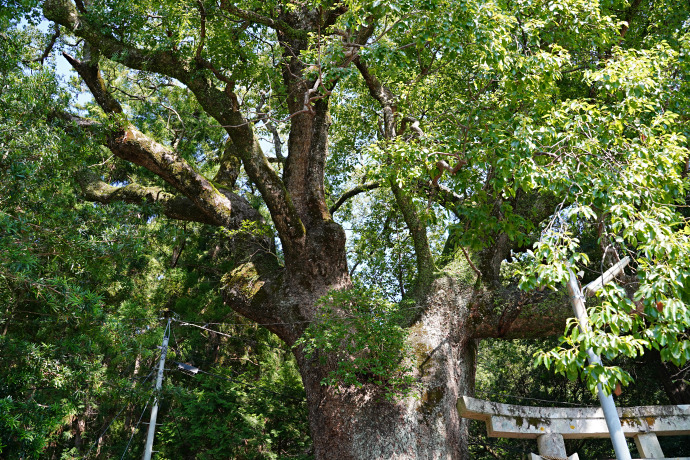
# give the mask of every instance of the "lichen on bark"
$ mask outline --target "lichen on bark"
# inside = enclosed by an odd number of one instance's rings
[[[43,10],[44,16],[48,19],[64,26],[72,30],[77,29],[79,16],[75,5],[69,0],[45,0],[43,4]]]

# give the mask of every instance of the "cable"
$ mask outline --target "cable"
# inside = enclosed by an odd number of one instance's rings
[[[93,449],[99,442],[108,430],[112,424],[119,416],[123,411],[132,401],[132,399],[135,393],[133,391],[130,395],[129,399],[123,406],[120,410],[96,439],[87,453],[83,458],[87,459]],[[141,384],[143,385],[149,377],[153,375],[153,370],[142,380]],[[155,369],[155,363],[154,366]]]
[[[227,337],[231,338],[235,338],[237,337],[226,333],[225,333],[207,328],[207,327],[192,323],[175,320],[173,320],[179,322],[181,327],[182,326],[192,326],[211,332]]]
[[[171,345],[170,348],[173,348],[177,356],[182,359],[184,357],[182,353],[178,344],[178,341],[175,335],[174,331],[172,328],[170,329],[173,340],[174,346]]]
[[[116,415],[110,422],[92,445],[88,452],[87,452],[83,458],[86,459],[90,454],[90,453],[93,449],[99,442],[105,434],[114,421],[117,419],[124,409],[128,406],[129,402],[129,400],[120,410]]]
[[[181,326],[192,326],[214,333],[234,339],[240,340],[244,342],[245,340],[238,336],[234,336],[215,330],[211,329],[192,323],[182,322],[178,320]],[[263,347],[268,349],[275,350],[285,353],[290,353],[290,347],[283,346],[277,345],[272,345],[262,341],[260,346],[255,347],[258,349]],[[211,324],[226,324],[224,323],[208,323]]]
[[[170,408],[168,414],[172,415],[175,427],[179,436],[181,441],[185,440],[181,433],[175,412],[175,410],[172,403],[171,405],[170,403]]]
[[[131,436],[123,453],[120,459],[121,460],[123,460],[126,453],[127,452],[132,440],[138,429],[139,424],[140,424],[146,410],[150,401],[153,396],[154,395],[151,395],[148,400],[133,431]]]
[[[486,392],[487,395],[506,397],[521,400],[527,400],[543,402],[555,404],[569,405],[579,407],[599,407],[598,405],[588,404],[581,404],[569,402],[564,401],[550,400],[535,398],[513,395],[505,393]]]
[[[259,386],[237,380],[221,375],[205,371],[195,366],[193,366],[198,372],[226,380],[236,384],[245,386],[255,390],[267,392],[279,397],[288,398],[300,402],[305,401],[301,398],[297,398],[293,396],[269,390]],[[217,331],[216,331],[190,323],[185,323],[183,321],[181,325],[188,324],[231,338],[235,338],[237,337]],[[180,355],[180,358],[183,358],[182,354],[177,347],[177,339],[171,326],[171,334],[173,337],[173,341],[178,351],[176,353]],[[184,368],[188,364],[172,360],[178,366],[177,370]],[[275,348],[284,351],[282,348]],[[181,321],[172,319],[174,321]]]
[[[272,394],[272,395],[290,399],[301,403],[304,402],[304,399],[283,393],[281,393],[264,388],[263,387],[254,385],[250,383],[237,380],[221,375],[205,371],[194,366],[197,371],[198,372],[209,375],[216,378],[223,379],[236,384],[245,386],[254,390],[261,391]],[[181,368],[184,363],[173,361]]]
[[[307,324],[317,322],[314,320],[308,320],[289,322],[259,323],[260,322],[242,323],[235,323],[213,322],[203,323],[203,327],[200,323],[194,323],[173,318],[173,321],[179,322],[181,326],[192,326],[218,333],[222,335],[228,335],[207,328],[204,326],[213,325],[238,326],[253,327],[257,325],[262,326],[294,325],[299,324]],[[329,318],[329,320],[348,320],[358,318],[354,315],[345,315],[347,316]],[[401,308],[396,311],[416,310],[423,309],[426,307],[420,306],[416,306],[414,307]]]

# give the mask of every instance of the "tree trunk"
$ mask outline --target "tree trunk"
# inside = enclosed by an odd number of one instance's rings
[[[471,294],[458,295],[457,286],[450,278],[442,278],[434,284],[427,311],[410,329],[409,341],[414,351],[415,373],[420,386],[413,396],[392,401],[387,399],[379,388],[366,385],[362,388],[336,388],[320,384],[326,373],[324,368],[296,353],[307,395],[315,458],[320,459],[467,459],[468,422],[458,416],[456,405],[459,395],[473,395],[477,341],[471,338],[465,326]]]
[[[432,375],[433,386],[426,384],[417,396],[395,401],[387,401],[381,393],[369,388],[358,390],[343,389],[339,392],[332,387],[321,386],[318,372],[313,370],[303,371],[303,380],[307,393],[311,429],[316,459],[467,459],[467,421],[458,417],[456,405],[458,395],[473,393],[476,346],[473,341],[457,344],[441,344],[435,353],[439,361],[425,366]]]
[[[294,351],[306,392],[315,459],[467,459],[468,422],[458,417],[456,406],[458,397],[473,394],[474,387],[477,341],[485,337],[548,336],[561,331],[570,312],[563,295],[551,292],[526,294],[513,287],[481,288],[470,280],[450,275],[438,275],[423,291],[416,294],[419,316],[410,320],[408,334],[414,378],[418,385],[411,397],[391,401],[386,399],[384,390],[372,384],[364,384],[361,388],[325,386],[321,383],[335,366],[333,362],[324,364],[316,358],[307,359],[299,347]],[[331,290],[351,287],[345,259],[343,231],[337,223],[325,223],[317,230],[308,230],[299,264],[289,263],[284,267],[258,260],[239,267],[225,278],[224,299],[230,307],[270,329],[289,345],[293,345],[318,314],[317,300]]]

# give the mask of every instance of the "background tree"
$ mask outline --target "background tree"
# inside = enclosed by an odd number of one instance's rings
[[[233,325],[213,325],[213,331],[175,324],[161,412],[164,425],[157,438],[157,450],[168,458],[291,457],[308,456],[309,440],[303,391],[291,354],[275,336],[227,310],[217,289],[224,270],[232,266],[231,248],[214,229],[192,224],[169,225],[156,217],[162,211],[155,205],[115,203],[98,207],[74,194],[83,164],[108,164],[110,152],[49,122],[70,98],[49,67],[33,63],[32,41],[42,38],[35,30],[3,27],[0,114],[2,157],[2,199],[0,205],[0,293],[3,305],[0,320],[0,453],[3,458],[118,458],[141,455],[145,433],[141,421],[148,401],[162,333],[159,317],[168,309],[199,325],[222,322]],[[201,369],[198,374],[169,371],[177,368],[178,361]],[[111,181],[121,181],[132,172],[107,168]]]
[[[591,314],[595,332],[581,335],[570,325],[561,347],[540,355],[540,361],[576,378],[589,345],[609,359],[622,355],[634,357],[653,346],[663,359],[682,365],[690,356],[687,337],[690,265],[686,219],[688,71],[688,5],[642,1],[438,2],[141,2],[49,0],[41,4],[45,17],[59,26],[44,55],[61,48],[96,102],[79,111],[48,102],[45,117],[61,134],[60,149],[72,146],[82,198],[109,205],[121,202],[155,207],[157,215],[218,227],[217,244],[229,244],[230,258],[209,262],[224,274],[219,283],[225,305],[276,334],[293,350],[306,395],[316,458],[467,457],[467,425],[455,412],[456,397],[473,392],[477,340],[490,337],[533,337],[561,333],[570,310],[566,297],[550,290],[566,280],[566,264],[592,267],[584,279],[593,278],[624,253],[632,255],[634,272],[608,287]],[[599,380],[609,391],[618,380],[628,384],[630,376],[617,367],[588,366],[582,373],[591,388]],[[104,145],[115,158],[89,162]],[[14,6],[29,12],[37,5],[29,1]]]

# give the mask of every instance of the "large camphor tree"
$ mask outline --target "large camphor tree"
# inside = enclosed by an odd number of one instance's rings
[[[234,249],[234,268],[223,277],[222,292],[227,307],[269,329],[293,348],[306,392],[315,458],[467,458],[467,423],[456,414],[456,398],[472,393],[478,339],[532,337],[562,334],[571,309],[563,288],[568,265],[588,280],[627,254],[633,258],[632,266],[591,305],[594,333],[582,334],[570,326],[561,347],[541,354],[539,360],[575,377],[584,366],[587,346],[609,357],[639,355],[647,348],[660,348],[662,358],[682,365],[690,356],[690,227],[687,222],[690,7],[687,2],[638,0],[469,1],[252,1],[46,0],[40,7],[51,25],[41,62],[61,50],[94,99],[85,108],[55,108],[46,121],[64,130],[82,150],[107,148],[115,158],[84,167],[77,177],[83,199],[105,204],[123,201],[156,206],[162,216],[221,227]],[[592,386],[599,380],[608,390],[630,378],[622,369],[591,366],[580,372]],[[31,12],[35,2],[17,2],[15,6]]]

